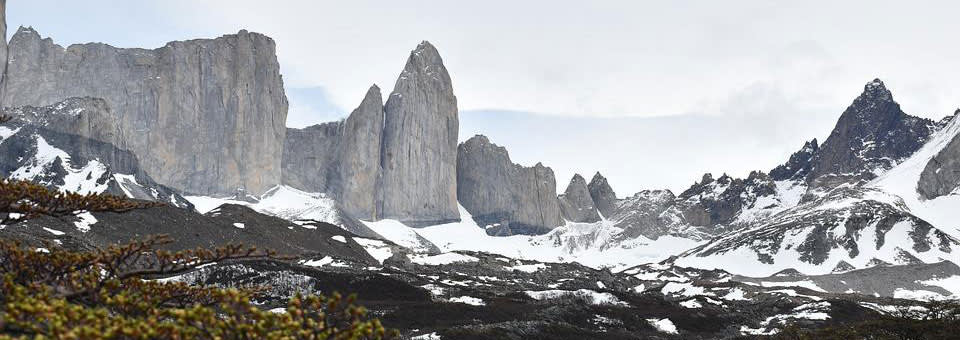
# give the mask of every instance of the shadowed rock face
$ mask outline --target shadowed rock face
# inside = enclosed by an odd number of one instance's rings
[[[609,184],[606,178],[597,172],[593,177],[587,187],[591,197],[596,207],[603,216],[608,218],[614,214],[617,208],[617,198],[615,192]]]
[[[925,199],[933,199],[938,197],[953,194],[960,186],[960,136],[957,136],[935,156],[929,161],[921,174],[918,185],[918,191]],[[960,109],[954,119],[960,116]]]
[[[380,160],[381,172],[377,204],[377,219],[396,219],[411,225],[427,225],[459,220],[456,171],[457,163],[458,117],[457,102],[453,92],[450,77],[436,49],[427,42],[422,42],[411,54],[406,65],[385,105],[384,113],[385,117]]]
[[[559,202],[557,198],[555,177],[551,169],[539,163],[533,167],[525,167],[512,163],[505,148],[493,144],[484,136],[478,135],[462,143],[458,148],[457,171],[457,194],[461,203],[479,225],[484,226],[492,225],[497,227],[487,230],[499,235],[524,234],[542,234],[562,224]]]
[[[787,163],[778,166],[770,171],[770,176],[774,181],[791,180],[803,180],[811,172],[812,162],[819,149],[819,145],[817,139],[806,142],[800,150],[791,155]]]
[[[6,0],[0,0],[0,37],[3,37],[0,40],[0,61],[3,65],[0,69],[0,103],[2,103],[5,91],[6,65],[8,54],[8,46],[6,38],[7,27],[5,19],[5,12]]]
[[[878,78],[865,85],[863,93],[844,111],[830,135],[815,153],[807,180],[811,187],[833,187],[839,184],[875,178],[878,173],[889,169],[897,162],[911,155],[922,146],[936,129],[936,125],[932,121],[907,115],[893,99],[892,94]]]
[[[265,36],[245,31],[219,38],[172,42],[158,49],[123,49],[97,43],[81,44],[63,48],[28,28],[21,28],[11,40],[3,106],[48,105],[69,97],[91,96],[104,99],[125,135],[103,141],[129,149],[137,155],[146,171],[160,182],[178,189],[201,194],[227,194],[242,189],[257,195],[280,182],[280,170],[287,106],[273,40]]]
[[[564,194],[560,195],[559,200],[561,211],[564,218],[569,221],[583,223],[590,223],[600,221],[600,217],[591,196],[584,178],[576,173],[571,180]]]
[[[301,129],[287,129],[283,154],[283,182],[288,185],[312,192],[326,192],[334,196],[348,214],[356,218],[375,220],[376,181],[379,174],[380,139],[383,129],[382,99],[379,88],[374,85],[368,91],[359,107],[353,111],[347,119],[343,121],[320,124]]]

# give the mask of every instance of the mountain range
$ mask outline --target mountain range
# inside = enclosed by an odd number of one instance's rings
[[[655,188],[620,197],[602,173],[574,175],[561,193],[553,170],[542,162],[531,166],[513,163],[508,150],[481,134],[458,143],[460,123],[453,82],[436,47],[425,41],[414,47],[386,100],[379,86],[372,85],[346,119],[297,129],[285,127],[288,106],[273,39],[247,30],[217,38],[172,42],[158,49],[117,48],[97,42],[61,47],[31,28],[21,27],[0,49],[6,67],[0,77],[0,102],[13,120],[0,127],[0,172],[6,178],[31,180],[62,191],[108,193],[166,204],[124,213],[79,213],[66,219],[42,218],[0,228],[0,235],[39,246],[49,241],[64,247],[86,249],[156,233],[167,233],[179,240],[171,249],[242,242],[296,256],[294,261],[263,260],[220,264],[168,279],[224,285],[268,283],[272,298],[262,302],[269,307],[297,292],[354,291],[390,325],[417,339],[460,338],[630,338],[717,338],[771,334],[791,323],[822,326],[890,314],[924,299],[960,298],[960,110],[936,122],[906,114],[880,79],[869,80],[825,140],[798,141],[799,150],[774,169],[752,171],[745,179],[707,173],[681,193]]]

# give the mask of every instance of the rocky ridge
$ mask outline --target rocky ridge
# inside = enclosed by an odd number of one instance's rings
[[[96,139],[85,137],[81,132],[109,135],[120,131],[104,128],[103,122],[109,119],[110,113],[102,100],[91,98],[71,98],[46,107],[30,107],[12,108],[4,111],[14,119],[0,127],[0,175],[10,178],[29,180],[40,183],[59,190],[83,193],[107,193],[137,199],[163,202],[181,208],[192,209],[193,205],[181,196],[176,190],[157,183],[142,167],[137,157],[132,153]]]
[[[512,162],[506,149],[490,142],[487,137],[478,134],[459,145],[457,161],[457,196],[461,205],[471,214],[479,226],[487,226],[487,234],[507,236],[518,234],[542,234],[562,224],[560,205],[557,198],[555,178],[551,169],[539,163],[532,167],[523,167]]]
[[[569,221],[581,223],[591,223],[600,221],[601,219],[585,180],[581,175],[575,174],[568,185],[564,193],[559,196],[561,212],[565,219]]]
[[[287,104],[273,40],[263,35],[244,31],[219,38],[172,42],[155,50],[117,48],[101,43],[78,44],[63,48],[30,28],[21,27],[10,40],[3,105],[9,107],[50,105],[69,97],[101,97],[110,108],[111,118],[125,134],[112,136],[94,135],[86,136],[130,150],[139,158],[145,170],[161,183],[183,191],[204,194],[231,194],[240,189],[254,193],[260,193],[279,183],[281,154],[284,139]]]

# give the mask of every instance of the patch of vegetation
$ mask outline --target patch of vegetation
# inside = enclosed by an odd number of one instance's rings
[[[770,339],[794,340],[825,339],[845,340],[856,339],[894,340],[933,339],[955,339],[960,338],[960,301],[931,301],[923,304],[920,308],[912,307],[903,307],[891,315],[885,315],[878,318],[858,322],[815,329],[805,329],[798,326],[788,326]]]

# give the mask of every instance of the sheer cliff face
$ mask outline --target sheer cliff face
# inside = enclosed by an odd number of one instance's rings
[[[0,102],[2,102],[4,93],[5,81],[6,72],[5,72],[8,53],[8,46],[6,38],[7,24],[6,26],[5,15],[6,0],[0,0],[0,36],[3,39],[0,39],[0,62],[4,63],[0,69]]]
[[[184,191],[203,194],[227,194],[242,188],[252,193],[260,193],[280,182],[282,148],[284,139],[287,107],[273,41],[265,36],[244,31],[214,39],[173,42],[155,50],[123,49],[96,43],[60,47],[31,29],[22,28],[11,38],[3,104],[7,106],[48,105],[69,97],[91,96],[105,99],[124,134],[105,141],[129,149],[140,159],[145,170],[162,183]]]
[[[380,158],[381,172],[377,204],[377,219],[396,219],[412,225],[426,225],[458,220],[456,167],[457,163],[458,114],[456,98],[453,93],[450,78],[436,49],[427,42],[422,42],[411,54],[384,108],[384,126]]]
[[[484,136],[477,135],[459,145],[457,164],[457,191],[460,202],[480,226],[496,226],[486,230],[497,230],[498,235],[525,234],[542,234],[562,224],[560,207],[556,192],[556,182],[552,170],[538,163],[535,167],[525,167],[512,163],[505,148],[493,144]]]
[[[343,123],[343,138],[340,144],[339,152],[341,156],[338,166],[338,172],[342,178],[333,192],[338,198],[347,213],[357,218],[373,220],[377,218],[375,207],[376,203],[377,181],[380,175],[380,162],[381,142],[384,126],[383,104],[380,90],[375,84],[368,91],[361,104]]]
[[[375,219],[376,186],[380,165],[379,161],[384,118],[381,93],[377,86],[371,86],[359,107],[354,110],[346,120],[316,125],[301,129],[287,129],[283,157],[283,183],[309,192],[325,192],[334,196],[343,207],[344,211],[353,217],[368,220]]]
[[[424,226],[459,220],[456,174],[458,121],[457,104],[449,76],[436,49],[424,41],[411,54],[385,106],[378,86],[371,87],[360,106],[343,121],[323,124],[301,129],[288,129],[283,152],[283,182],[303,190],[329,193],[339,201],[346,212],[354,217],[367,220],[394,219],[411,226]]]

